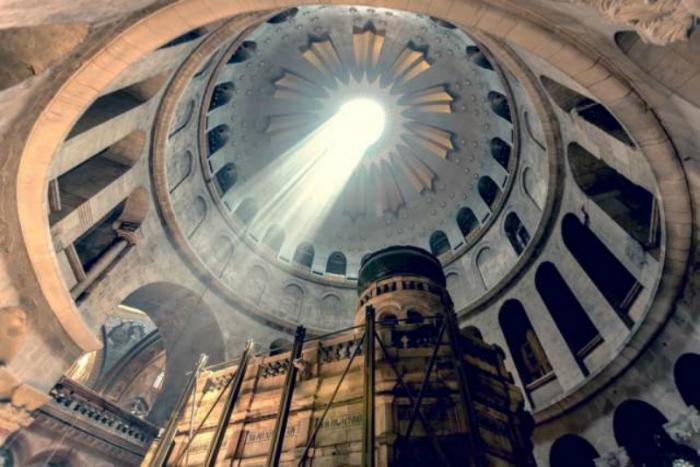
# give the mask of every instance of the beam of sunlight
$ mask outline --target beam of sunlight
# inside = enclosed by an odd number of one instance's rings
[[[281,155],[272,163],[241,186],[240,192],[255,199],[258,209],[258,213],[248,228],[258,239],[262,239],[268,227],[275,224],[285,231],[285,243],[296,246],[302,241],[312,239],[316,230],[320,227],[367,150],[373,144],[382,136],[385,123],[385,113],[380,104],[368,98],[357,98],[345,102],[335,114],[298,143]]]

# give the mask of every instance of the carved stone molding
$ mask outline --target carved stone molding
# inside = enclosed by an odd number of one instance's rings
[[[589,5],[597,9],[611,20],[633,26],[644,42],[660,45],[666,45],[678,41],[686,40],[697,25],[700,8],[700,1],[696,0],[574,0],[578,3]]]
[[[608,452],[602,455],[598,458],[594,460],[596,467],[633,467],[628,455],[624,448],[620,448],[616,450]]]
[[[48,396],[44,393],[26,384],[21,384],[15,387],[9,399],[0,402],[0,444],[1,446],[10,435],[21,428],[27,427],[34,419],[33,412],[43,405],[48,401]]]
[[[689,407],[686,413],[682,414],[675,420],[663,425],[666,431],[674,441],[682,444],[686,444],[696,446],[697,442],[693,443],[692,441],[700,435],[700,413],[695,407]]]

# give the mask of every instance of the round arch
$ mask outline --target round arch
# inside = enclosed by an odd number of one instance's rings
[[[211,309],[203,302],[202,297],[183,286],[166,282],[155,282],[143,286],[132,292],[123,300],[122,304],[142,311],[153,321],[162,336],[166,358],[166,369],[162,392],[158,395],[148,416],[149,421],[161,425],[168,417],[186,383],[185,373],[193,369],[201,352],[207,354],[210,364],[225,360],[225,342],[222,331]]]

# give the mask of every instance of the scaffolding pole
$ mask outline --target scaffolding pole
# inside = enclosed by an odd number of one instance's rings
[[[277,467],[281,456],[288,419],[291,406],[291,402],[296,382],[297,368],[295,364],[297,360],[301,357],[303,344],[305,336],[305,328],[302,326],[297,326],[293,348],[289,358],[288,369],[283,390],[281,402],[273,434],[273,438],[266,465],[269,467]]]
[[[375,463],[375,362],[375,309],[371,306],[366,306],[365,311],[364,370],[364,394],[362,448],[362,467],[374,467]]]

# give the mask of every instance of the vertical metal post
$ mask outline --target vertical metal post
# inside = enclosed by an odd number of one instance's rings
[[[247,368],[253,344],[250,340],[246,345],[240,360],[237,371],[233,378],[232,386],[225,402],[224,407],[215,432],[210,445],[204,465],[208,467],[213,467],[216,463],[217,458],[226,433],[233,410],[238,399]]]
[[[443,313],[445,320],[454,368],[457,374],[458,378],[461,402],[464,408],[468,424],[468,431],[471,448],[473,464],[478,467],[486,466],[483,455],[478,420],[470,390],[469,383],[465,367],[464,354],[461,342],[461,336],[451,300],[445,292],[442,299],[443,307]]]
[[[363,432],[362,467],[374,467],[375,463],[375,356],[375,310],[371,305],[366,307],[365,312],[364,360],[364,403]]]
[[[301,353],[305,336],[305,328],[302,326],[297,326],[293,348],[290,354],[287,373],[280,406],[274,429],[272,442],[267,461],[267,467],[277,467],[281,456],[291,403],[292,397],[296,382],[297,368],[294,362],[301,357]]]
[[[195,386],[198,375],[201,369],[206,365],[207,357],[205,354],[200,354],[199,359],[193,371],[189,377],[183,390],[174,408],[154,454],[149,464],[149,467],[160,467],[165,465],[172,448],[172,444],[179,419],[180,414],[184,408]]]

